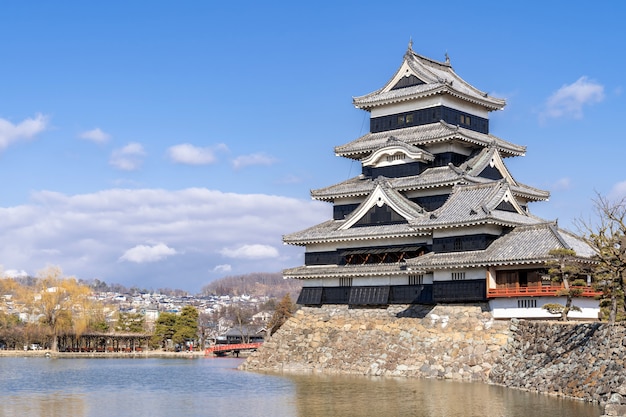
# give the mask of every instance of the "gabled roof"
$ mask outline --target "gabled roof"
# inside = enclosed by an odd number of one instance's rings
[[[489,111],[502,109],[505,105],[505,100],[489,96],[488,94],[477,89],[465,81],[455,73],[448,59],[444,62],[435,61],[415,53],[410,43],[408,49],[404,56],[402,65],[390,80],[380,89],[366,95],[352,98],[355,107],[369,111],[374,107],[406,101],[439,94],[447,94],[481,106]],[[420,81],[416,85],[400,88],[395,88],[402,79],[412,77]]]
[[[573,249],[581,260],[588,262],[594,255],[592,248],[579,238],[567,231],[559,228],[554,222],[543,222],[539,224],[519,226],[495,241],[486,250],[443,253],[430,253],[421,257],[406,260],[408,269],[415,270],[426,270],[441,268],[461,268],[524,264],[543,263],[552,258],[549,254],[551,250],[560,248]]]
[[[551,196],[549,192],[532,187],[519,183],[515,180],[506,166],[499,151],[496,146],[490,145],[480,151],[475,155],[459,166],[460,170],[470,176],[479,177],[484,170],[490,167],[500,172],[501,176],[509,183],[514,194],[536,201],[546,200]]]
[[[387,143],[382,146],[361,161],[364,166],[372,166],[377,164],[383,157],[390,156],[400,153],[406,156],[404,157],[414,161],[427,162],[431,162],[436,158],[431,153],[413,145],[411,145],[399,140],[393,136],[391,136],[387,139]]]
[[[320,243],[357,241],[370,240],[379,240],[384,241],[388,239],[425,236],[430,233],[417,231],[406,223],[382,225],[354,227],[347,229],[339,229],[345,222],[345,220],[330,220],[325,222],[301,231],[283,236],[284,243],[295,245],[304,245]]]
[[[445,204],[428,215],[417,218],[410,224],[418,230],[461,227],[483,224],[493,224],[505,226],[512,226],[538,223],[542,220],[527,213],[517,202],[513,195],[510,185],[504,180],[492,181],[486,184],[466,185],[459,184],[454,187],[452,192]],[[497,209],[503,203],[508,205],[508,210]]]
[[[450,188],[456,184],[483,184],[490,183],[494,180],[473,176],[465,173],[460,169],[450,164],[445,166],[429,168],[418,175],[404,177],[388,178],[388,182],[397,192],[404,192],[416,190],[443,188]],[[319,189],[311,190],[311,197],[317,200],[331,202],[340,198],[362,197],[370,194],[376,185],[371,178],[360,175],[340,183]],[[537,201],[549,199],[549,192],[531,187],[516,181],[516,185],[511,185],[511,190],[514,195]]]
[[[393,130],[393,137],[408,144],[420,147],[455,140],[467,143],[473,146],[479,146],[486,147],[491,145],[497,148],[503,156],[521,156],[525,154],[526,147],[513,144],[490,134],[485,134],[450,124],[443,121],[439,122]],[[354,159],[362,159],[384,146],[391,135],[389,131],[368,133],[353,141],[334,148],[336,155]]]
[[[409,226],[409,222],[420,216],[424,215],[424,209],[406,198],[392,188],[387,179],[383,177],[374,180],[375,190],[344,220],[331,220],[296,233],[283,236],[283,241],[288,244],[303,245],[314,243],[379,239],[422,236],[428,233],[417,232]],[[373,207],[387,205],[399,215],[406,219],[407,223],[387,224],[352,227]]]
[[[443,187],[451,187],[459,181],[460,176],[459,172],[449,166],[445,166],[429,168],[418,175],[404,177],[388,178],[387,181],[394,189],[400,192]],[[310,191],[313,199],[325,201],[332,201],[337,198],[344,198],[362,196],[370,194],[375,186],[374,181],[370,178],[361,175],[331,186]]]
[[[346,218],[344,223],[338,228],[344,230],[348,229],[360,220],[369,210],[375,206],[381,207],[386,204],[392,210],[404,218],[407,222],[424,215],[425,210],[417,204],[407,199],[394,189],[385,177],[379,177],[374,180],[375,188],[371,194]]]
[[[503,178],[505,178],[510,185],[518,185],[508,170],[503,161],[497,148],[491,144],[488,147],[484,148],[473,157],[459,166],[462,171],[474,176],[479,176],[486,168],[490,167],[498,171]]]

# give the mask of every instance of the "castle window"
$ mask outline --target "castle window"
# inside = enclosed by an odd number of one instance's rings
[[[517,307],[520,308],[536,308],[537,306],[537,300],[535,299],[518,299],[517,302]]]
[[[405,118],[406,124],[410,124],[413,123],[413,114],[407,114]]]
[[[351,287],[352,285],[353,278],[339,278],[339,285],[342,287]]]
[[[415,275],[409,275],[409,285],[422,285],[423,283],[423,274],[419,274]]]
[[[463,124],[467,125],[471,125],[471,120],[470,116],[464,115],[460,115],[460,123]]]
[[[391,162],[404,159],[404,154],[398,153],[399,154],[389,155],[385,158],[387,162]]]
[[[404,124],[404,116],[398,116],[397,119],[397,125],[399,126]]]
[[[465,280],[466,275],[465,272],[452,272],[451,275],[452,280],[458,281],[459,280]]]

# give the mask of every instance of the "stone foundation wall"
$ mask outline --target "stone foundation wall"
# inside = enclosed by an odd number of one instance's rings
[[[509,387],[549,394],[578,398],[583,400],[604,403],[611,398],[616,393],[625,393],[626,371],[626,328],[620,325],[612,326],[595,322],[591,323],[530,321],[512,320],[510,328],[511,338],[502,351],[491,371],[489,381]]]
[[[346,306],[325,306],[318,308],[303,307],[274,335],[242,365],[242,369],[301,372],[317,372],[391,376],[422,377],[486,381],[493,365],[509,337],[509,322],[495,321],[484,305],[468,306],[449,306],[423,307],[393,306],[386,309],[351,309]]]
[[[606,415],[626,415],[626,328],[620,325],[612,326],[595,322],[556,322],[515,320],[495,321],[484,305],[462,306],[440,306],[435,307],[393,306],[386,309],[351,309],[345,306],[324,306],[320,308],[302,308],[289,320],[258,351],[253,353],[240,368],[250,370],[339,373],[369,375],[439,378],[488,382],[513,388],[607,404]]]

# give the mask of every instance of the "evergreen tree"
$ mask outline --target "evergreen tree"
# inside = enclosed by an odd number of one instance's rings
[[[567,321],[569,312],[572,311],[581,311],[581,309],[573,304],[573,298],[580,296],[584,290],[580,287],[585,285],[586,281],[577,278],[582,271],[582,266],[580,262],[576,257],[576,251],[569,249],[560,248],[551,250],[548,254],[554,258],[546,263],[549,268],[548,272],[553,282],[557,282],[562,283],[564,288],[556,294],[566,297],[566,304],[550,303],[542,306],[552,314],[560,314],[563,321]]]
[[[165,347],[166,340],[171,340],[175,332],[175,328],[176,322],[177,317],[175,313],[169,312],[162,312],[156,321],[155,326],[154,332],[151,340],[151,344],[156,347]]]
[[[141,333],[145,331],[144,325],[145,323],[145,319],[143,315],[139,313],[119,312],[118,315],[118,319],[117,323],[115,327],[115,331],[120,332]]]
[[[185,306],[176,320],[175,327],[175,331],[172,338],[172,341],[177,344],[183,344],[187,341],[193,341],[197,339],[198,329],[198,319],[199,315],[197,309],[193,306]]]

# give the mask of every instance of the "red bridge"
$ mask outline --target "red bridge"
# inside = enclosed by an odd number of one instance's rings
[[[262,342],[256,342],[254,343],[230,344],[220,344],[209,347],[205,349],[205,355],[208,355],[212,353],[216,355],[224,354],[230,352],[235,352],[237,353],[242,350],[255,350],[262,345]]]

